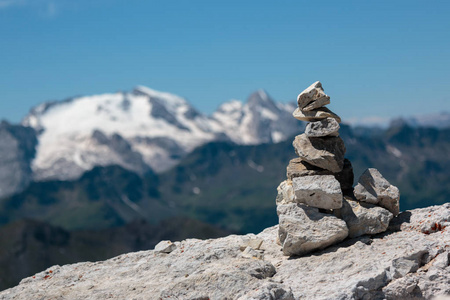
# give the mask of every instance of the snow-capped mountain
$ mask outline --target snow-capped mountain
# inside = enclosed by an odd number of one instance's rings
[[[212,113],[212,118],[220,123],[226,136],[227,136],[234,142],[238,144],[249,144],[274,143],[282,141],[294,134],[298,132],[301,123],[292,118],[292,113],[296,107],[293,103],[289,104],[278,103],[272,100],[266,92],[262,90],[258,90],[249,96],[246,104],[236,100],[232,100],[221,105],[216,112]]]
[[[130,170],[143,174],[151,168],[159,173],[173,166],[185,155],[198,146],[207,142],[221,140],[229,140],[239,144],[254,144],[279,142],[298,132],[303,125],[290,116],[295,107],[290,104],[276,103],[262,90],[253,93],[245,104],[235,100],[225,103],[210,117],[199,112],[184,99],[172,94],[156,91],[146,87],[140,86],[129,92],[97,95],[74,98],[64,101],[44,103],[32,109],[22,122],[23,125],[32,127],[39,132],[36,157],[31,164],[35,180],[59,179],[66,180],[77,178],[85,171],[91,169],[95,166],[120,165]]]

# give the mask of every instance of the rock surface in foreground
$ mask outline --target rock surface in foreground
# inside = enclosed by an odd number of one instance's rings
[[[448,283],[450,279],[449,257],[450,253],[450,203],[444,205],[404,212],[393,219],[387,233],[374,237],[365,236],[347,240],[327,249],[294,259],[283,255],[276,241],[278,226],[271,227],[256,236],[252,234],[241,236],[234,235],[214,240],[202,240],[190,239],[175,243],[177,247],[170,254],[147,251],[126,254],[101,262],[56,266],[23,280],[20,285],[0,293],[0,299],[172,299],[292,299],[409,299],[427,299],[450,292]],[[243,249],[249,248],[249,241],[257,239],[264,240],[260,246],[264,260],[242,257]]]

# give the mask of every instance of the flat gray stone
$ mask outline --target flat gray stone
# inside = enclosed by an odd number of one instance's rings
[[[300,158],[295,158],[291,160],[290,161],[287,167],[287,178],[291,180],[296,177],[308,176],[317,175],[331,175],[334,173],[330,171],[325,169],[323,169],[318,167],[307,163]]]
[[[299,94],[297,98],[298,107],[305,111],[309,111],[314,109],[319,108],[330,103],[330,97],[325,94],[321,83],[318,81],[311,85]]]
[[[357,200],[369,203],[376,204],[383,207],[387,209],[394,214],[394,216],[398,215],[399,211],[399,200],[400,196],[399,189],[388,182],[381,174],[377,169],[373,168],[369,168],[362,174],[358,181],[358,183],[355,187],[354,194]]]
[[[345,239],[348,235],[348,230],[345,222],[332,215],[320,213],[318,209],[300,204],[287,204],[277,206],[277,211],[279,218],[279,239],[282,245],[283,254],[291,256],[294,255],[300,256],[317,249],[322,249]]]
[[[377,234],[386,231],[393,216],[391,212],[381,207],[362,202],[355,201],[345,196],[343,200],[343,205],[341,209],[334,212],[336,216],[344,220],[346,223],[349,230],[349,237],[352,238],[367,234]]]
[[[305,134],[309,137],[317,137],[334,136],[338,136],[340,127],[339,123],[337,122],[335,118],[325,118],[325,119],[318,121],[308,123],[305,130]]]
[[[325,209],[338,209],[342,207],[342,202],[343,196],[340,184],[333,175],[315,175],[313,176],[309,176],[297,177],[292,180],[295,199],[296,203],[303,203],[313,207]]]
[[[305,133],[294,137],[293,145],[298,156],[303,160],[310,164],[320,168],[329,170],[335,173],[342,171],[344,164],[344,157],[346,149],[343,140],[339,137],[312,138],[308,138]]]
[[[296,177],[308,176],[319,175],[334,175],[339,182],[341,186],[342,192],[346,193],[350,192],[353,186],[354,179],[354,175],[353,170],[351,163],[348,159],[344,159],[344,163],[343,170],[338,173],[334,173],[330,170],[322,169],[316,166],[310,164],[304,161],[300,158],[295,158],[289,161],[287,168],[287,172],[286,174],[288,179],[291,180]]]
[[[339,123],[341,123],[341,118],[326,107],[321,107],[320,109],[308,111],[304,111],[298,108],[294,109],[293,115],[297,120],[312,122],[321,120],[327,118],[334,118]]]

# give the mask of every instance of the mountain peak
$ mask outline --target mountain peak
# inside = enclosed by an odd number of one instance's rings
[[[247,102],[250,107],[263,107],[268,108],[271,110],[278,110],[274,101],[268,94],[265,90],[261,89],[260,89],[254,92],[248,97]]]

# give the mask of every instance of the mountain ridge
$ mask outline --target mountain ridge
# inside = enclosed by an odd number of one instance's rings
[[[229,141],[211,142],[197,148],[182,159],[178,165],[165,172],[157,174],[151,172],[141,175],[118,166],[97,167],[84,173],[79,179],[71,181],[52,181],[34,182],[21,193],[0,200],[0,223],[4,224],[20,218],[36,218],[69,229],[91,226],[103,228],[125,224],[145,214],[148,222],[158,221],[162,217],[180,214],[241,233],[256,232],[276,223],[275,205],[273,200],[276,196],[276,186],[286,177],[286,166],[295,153],[290,140],[274,144],[248,145],[237,145]],[[340,131],[341,137],[348,146],[346,157],[351,160],[356,179],[366,168],[375,167],[392,183],[401,189],[400,206],[402,210],[444,203],[450,194],[448,183],[450,163],[448,155],[450,148],[450,130],[427,128],[395,127],[379,136],[371,136],[356,134],[350,126],[342,125]],[[89,216],[96,211],[102,212],[95,219],[96,225]],[[140,208],[137,213],[126,199]]]

